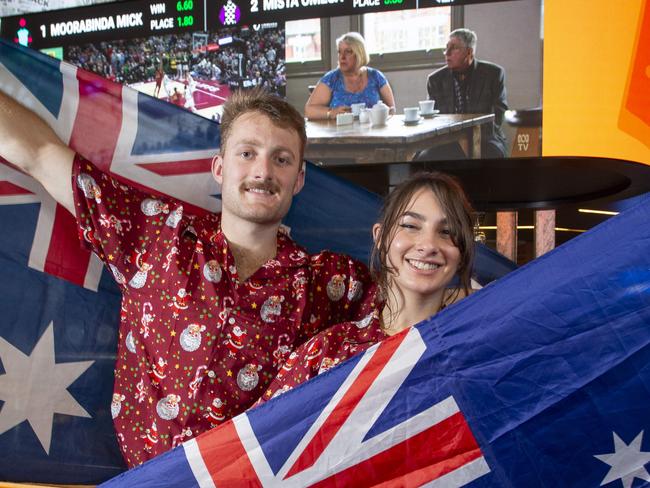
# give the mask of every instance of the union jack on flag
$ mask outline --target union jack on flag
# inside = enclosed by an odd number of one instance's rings
[[[349,375],[336,377],[341,383],[330,378],[317,386],[324,393],[335,387],[326,405],[301,403],[302,414],[297,418],[287,402],[281,400],[269,410],[260,410],[235,418],[230,425],[222,427],[222,436],[217,445],[212,435],[185,443],[184,449],[191,469],[202,487],[234,485],[243,477],[258,481],[261,486],[371,486],[391,483],[403,486],[420,486],[431,481],[458,486],[487,473],[489,469],[464,418],[452,396],[441,399],[430,396],[428,404],[421,404],[421,411],[396,423],[386,412],[398,401],[400,388],[427,349],[416,328],[407,333],[386,341],[348,366]],[[277,417],[276,434],[272,437],[263,427],[268,424],[268,416]],[[305,422],[299,436],[290,427],[299,419]],[[230,443],[222,438],[231,437]]]
[[[216,182],[209,176],[211,159],[219,145],[218,125],[166,103],[161,103],[130,88],[32,51],[17,47],[0,39],[0,78],[4,92],[19,100],[42,117],[65,143],[104,170],[124,179],[134,186],[173,196],[200,208],[213,211],[220,210],[220,201],[213,196],[219,191]],[[8,166],[0,165],[0,193],[5,204],[38,201],[42,203],[35,237],[29,260],[30,267],[96,290],[102,270],[99,260],[76,244],[76,228],[71,215],[52,200],[38,184]]]

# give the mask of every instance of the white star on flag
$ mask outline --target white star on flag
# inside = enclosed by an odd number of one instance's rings
[[[6,374],[0,376],[0,400],[4,401],[0,414],[0,435],[26,420],[28,421],[44,449],[49,455],[54,413],[58,413],[82,417],[92,417],[66,389],[94,363],[94,361],[84,361],[55,364],[55,354],[53,325],[51,321],[29,356],[25,354],[0,336],[0,358]]]
[[[650,481],[650,475],[644,465],[650,462],[650,452],[641,451],[641,447],[643,436],[643,429],[632,442],[628,445],[613,431],[614,448],[615,452],[607,454],[593,455],[599,460],[611,466],[609,471],[601,483],[601,486],[616,480],[620,479],[624,488],[631,488],[634,479],[638,478],[646,481]]]

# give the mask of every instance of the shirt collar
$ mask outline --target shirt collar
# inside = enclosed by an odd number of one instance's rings
[[[228,248],[228,243],[226,238],[221,229],[221,214],[210,214],[203,217],[197,218],[192,225],[196,233],[197,238],[201,240],[205,246],[209,246],[213,247],[215,252],[224,255],[224,265],[234,264],[234,260]],[[277,237],[277,250],[275,258],[269,261],[268,265],[272,260],[276,266],[289,267],[298,267],[305,266],[308,262],[309,256],[305,249],[294,242],[288,235],[288,229],[284,225],[279,227]],[[267,269],[265,264],[261,269]]]

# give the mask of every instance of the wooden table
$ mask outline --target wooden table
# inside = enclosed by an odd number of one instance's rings
[[[403,115],[395,115],[390,118],[385,126],[375,127],[368,123],[360,124],[357,120],[351,125],[336,125],[336,121],[306,121],[307,143],[305,158],[315,163],[321,163],[325,166],[339,164],[390,163],[412,161],[416,154],[422,150],[453,142],[458,142],[469,158],[480,158],[481,148],[481,125],[493,122],[494,114],[438,114],[429,118],[424,118],[417,125],[405,125]]]

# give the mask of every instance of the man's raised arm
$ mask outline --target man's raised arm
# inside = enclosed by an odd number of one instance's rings
[[[40,117],[1,92],[0,93],[0,155],[5,159],[40,182],[56,201],[74,214],[74,203],[70,179],[71,177],[74,152],[62,142],[54,132]]]

